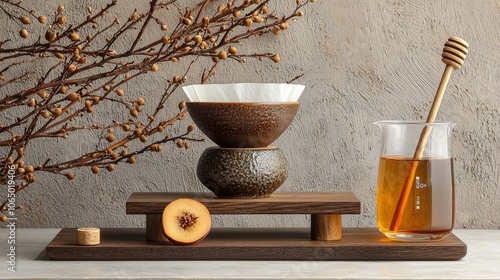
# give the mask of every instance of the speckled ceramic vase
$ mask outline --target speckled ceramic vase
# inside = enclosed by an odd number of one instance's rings
[[[254,148],[223,148],[214,146],[206,149],[202,154],[198,162],[197,171],[197,176],[204,186],[211,190],[217,197],[242,198],[253,198],[268,197],[284,183],[288,175],[287,161],[285,156],[281,150],[276,147]]]

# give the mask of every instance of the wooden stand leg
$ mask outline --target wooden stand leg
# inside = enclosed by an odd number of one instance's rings
[[[342,231],[341,226],[342,228],[341,215],[339,214],[311,214],[311,240],[340,240],[342,236]]]
[[[163,232],[162,223],[162,214],[146,214],[146,232],[147,240],[150,241],[168,241],[168,239],[164,236]]]

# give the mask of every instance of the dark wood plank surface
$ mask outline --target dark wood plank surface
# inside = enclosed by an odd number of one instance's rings
[[[200,243],[189,246],[180,246],[174,245],[169,242],[146,242],[145,229],[101,229],[101,244],[94,246],[80,246],[76,244],[76,229],[63,229],[46,248],[47,255],[53,259],[64,260],[315,260],[319,261],[328,260],[456,260],[466,256],[467,246],[453,234],[443,241],[414,243],[398,242],[390,241],[374,228],[344,228],[343,237],[341,241],[316,241],[310,240],[310,230],[302,228],[218,228],[212,229],[209,235]]]
[[[197,200],[204,204],[209,209],[212,214],[360,214],[360,202],[353,193],[347,192],[277,192],[267,198],[246,199],[244,198],[218,198],[211,193],[205,192],[190,193],[186,192],[141,192],[137,193],[133,193],[126,202],[126,214],[161,214],[168,203],[178,198],[192,198]]]

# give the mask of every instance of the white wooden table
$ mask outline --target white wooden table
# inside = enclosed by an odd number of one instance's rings
[[[8,242],[9,230],[0,228],[0,245],[1,251],[0,279],[158,279],[245,279],[249,278],[280,279],[284,278],[299,279],[326,279],[500,279],[500,230],[455,230],[454,234],[467,244],[468,250],[466,257],[458,261],[408,261],[394,262],[372,261],[218,261],[55,261],[47,258],[43,250],[60,229],[16,229],[16,272],[9,272],[8,267]]]

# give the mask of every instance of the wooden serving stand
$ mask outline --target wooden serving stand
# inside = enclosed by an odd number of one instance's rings
[[[166,205],[176,199],[186,197],[195,199],[204,204],[209,210],[211,214],[311,214],[311,240],[341,240],[341,214],[360,214],[360,202],[353,193],[343,192],[311,192],[307,193],[297,192],[278,192],[267,198],[218,198],[211,193],[171,193],[149,193],[133,193],[126,203],[126,214],[146,214],[146,229],[148,241],[167,241],[162,232],[162,214]]]
[[[268,198],[250,199],[233,199],[217,198],[211,193],[202,193],[133,193],[126,203],[126,214],[146,214],[146,229],[126,228],[101,229],[101,244],[93,246],[79,246],[76,242],[76,229],[63,229],[46,248],[47,255],[53,259],[70,260],[455,260],[464,257],[466,253],[466,245],[453,234],[444,240],[437,242],[412,243],[394,242],[389,240],[375,228],[353,228],[341,229],[341,214],[360,214],[360,203],[354,194],[346,192],[309,192],[305,193],[277,192]],[[165,206],[172,201],[180,197],[196,199],[205,205],[212,214],[311,214],[311,228],[213,228],[205,239],[199,243],[187,246],[179,246],[166,241],[162,233],[161,217]]]

